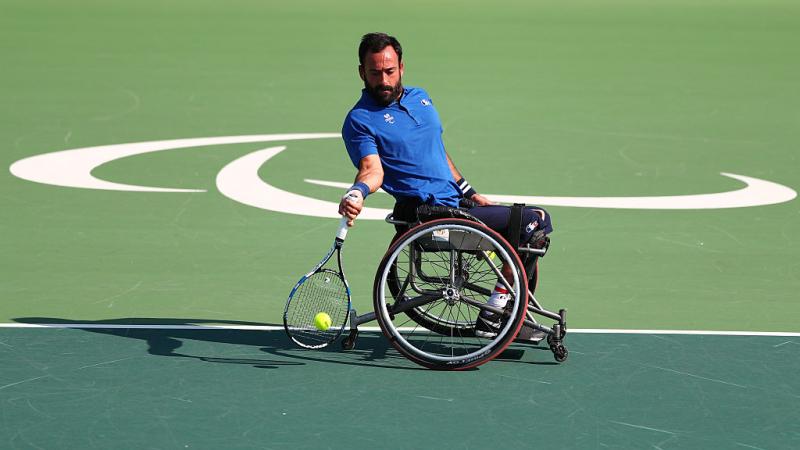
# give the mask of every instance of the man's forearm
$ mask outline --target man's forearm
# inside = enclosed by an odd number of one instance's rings
[[[366,185],[369,189],[369,193],[372,193],[379,189],[383,182],[384,172],[378,155],[370,155],[361,159],[359,165],[358,172],[355,179],[355,184],[362,183]]]
[[[447,161],[453,178],[459,186],[465,198],[472,199],[477,193],[469,184],[464,178],[460,171],[456,168],[449,155],[446,152]]]
[[[447,162],[452,175],[454,180],[459,180],[463,177],[459,171],[454,164],[448,153],[446,153]]]
[[[383,180],[383,172],[376,170],[366,170],[364,171],[359,171],[355,179],[356,184],[360,182],[365,184],[370,188],[370,193],[374,193],[375,191],[379,189],[382,184]]]

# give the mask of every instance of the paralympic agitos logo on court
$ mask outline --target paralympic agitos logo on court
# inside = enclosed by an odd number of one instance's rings
[[[35,182],[62,187],[155,193],[165,192],[198,194],[206,190],[121,184],[97,178],[91,174],[95,168],[118,159],[153,152],[231,144],[278,142],[323,139],[342,139],[339,133],[296,133],[192,138],[117,144],[72,149],[40,154],[17,161],[10,166],[11,173],[19,178]],[[577,197],[531,196],[508,194],[483,194],[491,200],[502,203],[521,203],[549,206],[630,209],[713,209],[747,207],[783,203],[794,199],[798,195],[793,189],[773,182],[742,175],[721,172],[720,175],[740,181],[745,185],[737,190],[716,193],[668,196],[624,197]],[[287,150],[288,144],[257,150],[230,162],[217,174],[216,185],[220,193],[236,202],[270,211],[317,217],[337,218],[337,202],[318,199],[279,189],[260,177],[257,172],[275,156]],[[359,219],[381,220],[391,211],[384,209],[364,207]],[[326,180],[304,179],[307,183],[341,189],[349,187],[351,183]],[[332,199],[337,199],[339,193],[330,195]]]

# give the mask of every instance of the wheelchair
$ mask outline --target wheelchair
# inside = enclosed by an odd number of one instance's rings
[[[425,367],[442,370],[462,370],[476,367],[497,357],[514,341],[535,344],[545,339],[557,362],[564,362],[569,353],[563,342],[567,331],[565,308],[555,312],[544,309],[534,296],[538,275],[538,260],[546,254],[549,247],[549,238],[541,233],[534,235],[532,242],[511,244],[520,228],[512,219],[508,240],[459,208],[430,207],[436,210],[420,214],[416,222],[397,220],[390,213],[385,221],[407,230],[397,235],[382,259],[376,272],[373,288],[374,311],[360,316],[352,309],[349,318],[350,331],[341,344],[345,350],[353,349],[359,332],[358,325],[375,319],[394,348],[410,360]],[[475,332],[476,319],[482,310],[502,315],[501,329],[495,336],[485,337]],[[488,305],[487,300],[498,280],[509,291],[510,299],[504,308]],[[536,317],[556,321],[549,327],[539,322]],[[517,340],[520,330],[526,330],[529,337]]]

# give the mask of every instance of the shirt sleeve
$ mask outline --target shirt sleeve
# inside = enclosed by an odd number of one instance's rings
[[[353,118],[353,114],[348,114],[343,125],[342,134],[343,139],[350,158],[355,167],[358,168],[361,160],[365,157],[372,154],[378,154],[378,148],[374,136],[365,124]]]

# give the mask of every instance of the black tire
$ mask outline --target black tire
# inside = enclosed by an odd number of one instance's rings
[[[425,367],[444,370],[468,369],[489,361],[503,351],[513,340],[523,323],[527,307],[527,279],[520,259],[505,239],[484,225],[463,219],[449,218],[436,220],[419,225],[406,232],[393,243],[380,263],[375,279],[373,295],[376,318],[382,331],[396,349],[409,359]],[[485,295],[497,280],[495,269],[507,264],[513,267],[511,280],[507,280],[512,287],[512,299],[506,307],[506,317],[499,333],[491,338],[474,336],[474,323],[478,313],[485,308]],[[412,280],[417,283],[415,252],[424,245],[436,247],[422,253],[431,259],[419,263],[435,274],[414,287],[415,291],[407,298],[425,303],[395,315],[394,307],[402,308],[400,292],[405,282],[407,293]],[[449,286],[456,292],[450,297],[436,294],[446,292]],[[437,240],[435,233],[447,236],[446,241]],[[499,261],[487,257],[489,251],[494,252]],[[399,273],[406,264],[409,268],[406,273]]]
[[[561,363],[567,360],[568,356],[568,350],[563,344],[559,344],[551,348],[552,353],[553,351],[554,358],[557,362]]]

